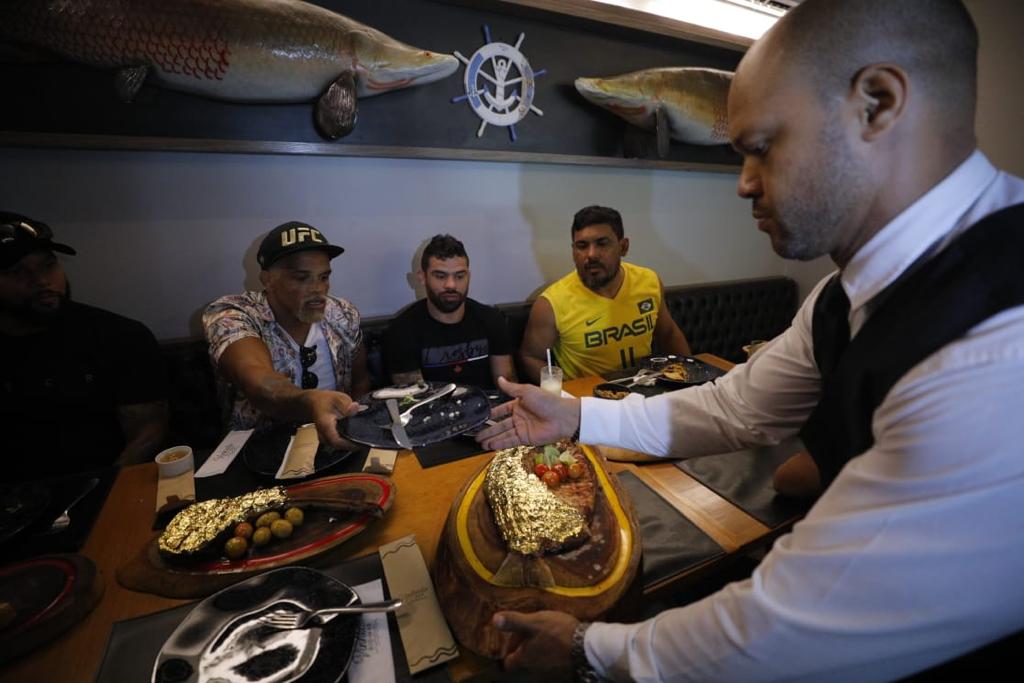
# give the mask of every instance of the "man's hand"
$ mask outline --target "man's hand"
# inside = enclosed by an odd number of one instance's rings
[[[535,386],[508,382],[503,378],[499,378],[499,388],[514,399],[495,408],[491,413],[494,419],[510,416],[475,435],[477,439],[486,449],[494,450],[520,445],[539,445],[548,444],[572,435],[580,422],[580,399],[565,399],[546,392]]]
[[[530,613],[507,611],[496,613],[491,620],[496,630],[513,633],[511,644],[502,654],[505,668],[510,670],[523,669],[545,673],[544,680],[552,680],[557,676],[569,681],[572,671],[571,650],[573,633],[579,621],[569,614],[553,611],[542,611]]]
[[[353,447],[351,443],[341,437],[337,429],[337,421],[342,418],[354,415],[359,409],[359,404],[355,403],[347,394],[341,392],[318,390],[308,390],[304,392],[304,397],[309,406],[310,418],[317,428],[320,441],[326,443],[335,450],[349,450]]]

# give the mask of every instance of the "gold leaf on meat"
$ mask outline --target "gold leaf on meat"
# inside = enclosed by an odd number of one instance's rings
[[[283,486],[269,489],[261,489],[234,498],[213,499],[193,504],[176,514],[158,540],[159,550],[163,553],[179,557],[187,556],[200,551],[214,542],[220,534],[234,525],[255,517],[269,510],[283,507],[289,501]]]
[[[585,519],[576,508],[562,500],[534,475],[523,468],[524,456],[532,452],[532,447],[525,446],[498,451],[488,468],[484,483],[485,494],[492,510],[495,522],[510,551],[528,555],[536,555],[561,546],[569,540],[589,533]]]

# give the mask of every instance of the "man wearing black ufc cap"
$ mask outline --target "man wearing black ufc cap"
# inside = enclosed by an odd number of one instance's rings
[[[351,303],[329,295],[330,261],[344,250],[330,243],[318,229],[294,220],[272,229],[263,240],[257,254],[264,291],[225,296],[208,305],[202,320],[213,361],[230,401],[229,428],[265,430],[276,422],[315,422],[321,441],[337,448],[346,446],[337,433],[337,420],[354,410],[351,396],[359,396],[368,391],[370,383],[362,344],[359,313]]]
[[[167,426],[166,378],[154,335],[140,322],[70,300],[64,268],[53,252],[74,255],[75,249],[53,241],[53,233],[47,224],[16,214],[0,211],[0,424],[0,445],[5,475],[15,478],[31,478],[101,467],[112,463],[127,464],[151,458],[162,446]]]

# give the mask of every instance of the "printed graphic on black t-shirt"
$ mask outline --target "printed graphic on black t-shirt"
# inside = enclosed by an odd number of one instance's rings
[[[459,366],[475,361],[486,360],[489,356],[488,340],[485,338],[450,345],[433,347],[426,347],[422,350],[421,365],[422,369],[429,369],[455,366],[455,372],[460,372]]]
[[[419,370],[426,381],[451,382],[486,387],[493,387],[490,357],[511,354],[507,328],[502,314],[494,308],[467,298],[465,314],[461,322],[452,324],[442,323],[429,316],[425,300],[420,300],[401,313],[391,324],[385,335],[384,341],[387,372],[393,375]]]

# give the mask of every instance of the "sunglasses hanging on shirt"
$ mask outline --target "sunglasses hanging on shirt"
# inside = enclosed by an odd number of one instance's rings
[[[300,346],[300,362],[302,370],[301,385],[303,389],[312,389],[317,387],[319,380],[317,375],[308,369],[317,361],[317,347],[312,347]]]

